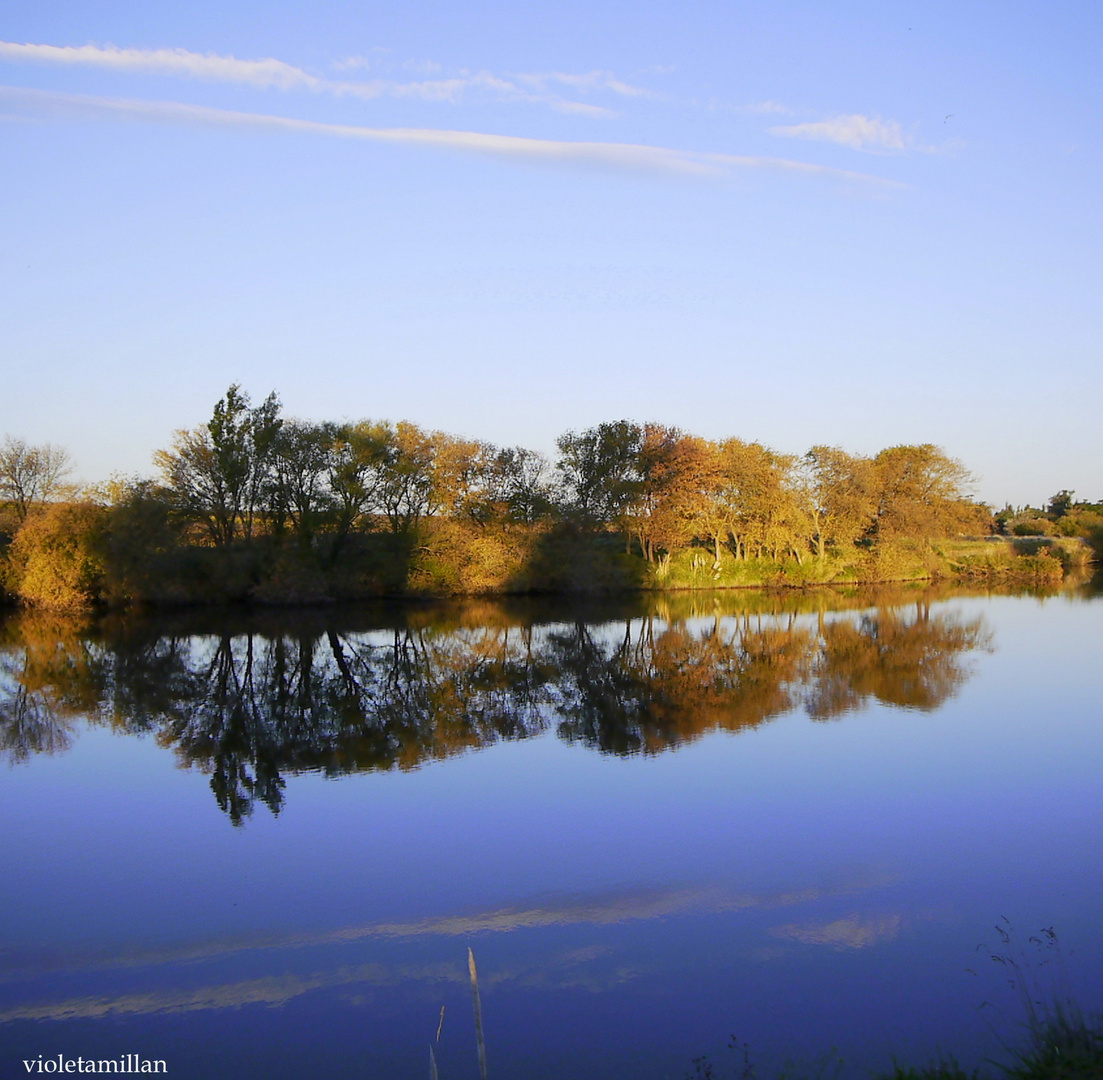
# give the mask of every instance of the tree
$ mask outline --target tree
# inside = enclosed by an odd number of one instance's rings
[[[276,528],[281,530],[288,524],[303,548],[309,548],[317,529],[332,513],[333,499],[327,483],[334,436],[333,426],[286,419],[276,434],[272,446],[268,509]]]
[[[872,523],[876,509],[876,489],[873,463],[870,459],[850,454],[836,447],[816,445],[804,456],[802,492],[804,505],[810,517],[817,556],[824,559],[826,545],[830,544],[845,550],[861,537]]]
[[[948,534],[976,515],[966,497],[966,488],[973,479],[963,465],[932,444],[893,446],[880,452],[874,459],[877,500],[872,530],[878,541],[905,538],[926,540]]]
[[[364,420],[353,424],[340,424],[333,428],[328,460],[328,483],[335,510],[336,536],[330,558],[335,558],[359,518],[376,504],[382,483],[383,471],[393,433],[388,424]]]
[[[387,427],[385,448],[382,455],[378,499],[394,534],[410,534],[423,517],[435,510],[437,493],[434,481],[434,437],[414,424],[402,420],[393,428]]]
[[[6,437],[0,448],[0,497],[12,504],[20,524],[24,523],[33,508],[50,500],[58,491],[71,468],[69,454],[62,448],[49,444],[30,446],[24,440]]]
[[[718,561],[721,536],[730,536],[737,560],[767,554],[776,559],[783,551],[791,551],[799,558],[800,533],[796,498],[791,475],[795,460],[792,456],[777,453],[757,443],[747,443],[733,437],[714,447],[715,461],[710,502],[701,522],[712,538]]]
[[[48,608],[86,608],[96,599],[103,570],[101,544],[106,512],[103,508],[89,502],[54,503],[45,511],[30,518],[19,531],[11,547],[11,563],[16,572],[16,592],[25,603]]]
[[[691,538],[696,525],[702,516],[711,485],[713,457],[706,441],[673,428],[650,423],[644,428],[639,455],[639,495],[631,515],[632,526],[639,540],[642,554],[648,562],[653,562],[659,550],[668,551]]]
[[[283,421],[279,417],[280,403],[274,392],[257,408],[251,408],[249,397],[234,383],[214,408],[211,421],[198,429],[177,431],[171,451],[158,451],[154,457],[182,513],[202,525],[215,546],[227,546],[240,536],[248,540],[253,534],[256,515],[270,482],[270,469],[277,436]]]
[[[1059,519],[1067,515],[1074,508],[1074,491],[1063,489],[1049,499],[1047,511],[1054,520]]]
[[[492,475],[497,448],[488,443],[464,439],[442,433],[432,435],[433,453],[433,472],[436,503],[439,509],[452,517],[476,522],[484,525],[496,515],[493,497]]]
[[[639,425],[626,420],[603,424],[580,433],[568,432],[557,440],[560,457],[556,465],[564,488],[564,501],[568,510],[591,524],[611,524],[624,517],[638,496],[640,489],[640,454],[643,432]]]
[[[552,490],[548,477],[548,462],[543,454],[520,447],[500,449],[493,461],[488,480],[491,501],[505,517],[514,522],[531,523],[547,517],[553,510]]]

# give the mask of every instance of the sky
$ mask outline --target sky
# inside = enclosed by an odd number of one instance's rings
[[[557,435],[613,419],[656,420],[711,438],[737,436],[795,454],[824,443],[867,454],[901,443],[937,443],[976,474],[975,495],[996,505],[1040,503],[1062,488],[1103,501],[1103,258],[1103,64],[1103,5],[1087,2],[738,2],[734,0],[331,2],[6,0],[0,17],[0,434],[68,448],[83,481],[156,473],[151,458],[179,429],[201,425],[232,382],[259,400],[275,389],[289,417],[406,420],[462,436],[553,452]]]

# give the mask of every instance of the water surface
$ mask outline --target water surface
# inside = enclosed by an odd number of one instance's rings
[[[9,618],[0,631],[0,858],[0,1070],[14,1076],[26,1057],[144,1055],[184,1077],[426,1076],[431,1042],[444,1079],[478,1076],[466,949],[478,960],[490,1076],[684,1078],[703,1053],[730,1067],[729,1035],[746,1042],[762,1072],[791,1061],[807,1066],[835,1047],[851,1076],[945,1051],[973,1065],[1016,1034],[1018,1004],[980,943],[1003,949],[993,926],[1005,917],[1043,982],[1055,968],[1028,938],[1052,924],[1067,952],[1070,983],[1087,1006],[1103,1006],[1101,710],[1103,601],[1087,595],[991,596],[922,590],[867,593],[697,594],[583,605],[494,603],[259,616],[206,614],[82,624],[38,614]]]

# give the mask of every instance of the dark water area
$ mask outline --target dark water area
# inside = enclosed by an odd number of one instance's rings
[[[0,627],[0,1076],[26,1075],[25,1059],[162,1059],[174,1077],[427,1077],[431,1044],[442,1080],[479,1076],[467,949],[477,960],[489,1077],[682,1079],[706,1053],[722,1075],[738,1075],[743,1061],[724,1048],[735,1034],[764,1076],[790,1063],[810,1076],[831,1052],[851,1077],[949,1052],[973,1066],[1019,1036],[1020,1002],[986,949],[1017,953],[1042,992],[1073,992],[1087,1009],[1103,1007],[1103,779],[1103,598],[1089,592],[1012,596],[920,588],[870,591],[643,595],[603,602],[482,602],[265,614],[204,612],[83,622],[42,614],[11,615]],[[1054,927],[1062,952],[1032,941],[1042,927]]]

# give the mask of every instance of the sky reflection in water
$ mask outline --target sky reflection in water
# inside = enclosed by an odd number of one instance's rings
[[[1093,911],[1101,879],[1100,678],[1085,662],[1103,623],[1098,600],[953,596],[926,591],[857,596],[698,596],[589,609],[471,604],[444,609],[217,622],[209,615],[88,627],[36,615],[9,620],[0,631],[0,748],[11,764],[0,782],[4,865],[13,871],[0,900],[0,1049],[5,1061],[63,1051],[167,1057],[176,1076],[422,1075],[442,1004],[447,1009],[438,1054],[442,1076],[477,1076],[465,947],[478,957],[492,1075],[680,1077],[737,1032],[765,1068],[838,1048],[854,1072],[947,1049],[970,1061],[998,1049],[975,1009],[986,998],[1018,1019],[989,970],[966,974],[1001,914],[1028,934],[1051,923],[1076,953],[1072,974],[1099,1003],[1101,937]]]

